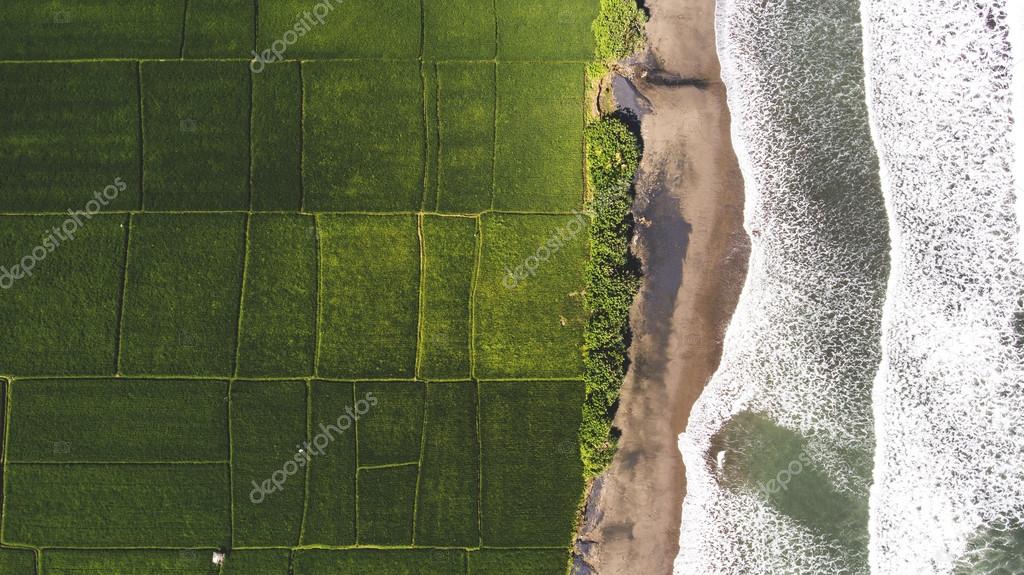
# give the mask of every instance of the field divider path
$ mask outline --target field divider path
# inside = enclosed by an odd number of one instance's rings
[[[252,216],[250,212],[246,217],[245,232],[245,239],[243,253],[243,257],[239,295],[239,302],[235,336],[236,337],[235,346],[234,363],[232,371],[234,379],[239,377],[241,345],[241,334],[243,319],[245,294],[247,283],[247,274],[250,256],[250,232]]]
[[[308,508],[310,496],[310,481],[312,462],[310,459],[305,466],[304,471],[304,485],[303,508],[298,537],[297,545],[302,545],[305,535],[306,520],[308,513]],[[307,445],[312,442],[313,438],[312,427],[312,379],[308,377],[305,381],[306,395],[306,439]]]
[[[481,381],[477,378],[476,365],[476,303],[477,289],[480,279],[480,271],[482,263],[483,237],[483,229],[482,220],[478,217],[476,222],[477,230],[477,240],[474,273],[471,282],[470,305],[470,346],[471,378],[475,383],[476,399],[475,428],[477,443],[477,454],[478,458],[477,473],[477,513],[478,545],[482,547],[483,543],[483,531],[482,526],[483,510],[483,454],[481,424]]]
[[[119,296],[118,309],[116,310],[117,324],[117,333],[114,366],[115,376],[121,375],[120,365],[122,349],[122,338],[123,320],[125,312],[125,308],[128,274],[128,262],[131,228],[132,216],[130,215],[125,219],[124,254],[122,265],[122,269],[121,288]]]
[[[181,29],[179,51],[179,60],[185,60],[186,28],[189,6],[189,0],[183,0],[183,9]]]
[[[416,542],[417,522],[420,490],[423,474],[423,461],[425,448],[425,444],[427,423],[427,408],[429,401],[430,385],[423,382],[423,396],[421,422],[421,433],[419,449],[419,458],[417,462],[417,479],[414,494],[412,524],[411,544],[415,546]]]
[[[320,360],[322,339],[321,332],[322,327],[323,293],[323,254],[320,224],[320,216],[315,214],[313,216],[314,223],[316,258],[317,268],[316,272],[317,280],[316,287],[317,291],[316,296],[316,305],[314,339],[313,377],[318,379]]]
[[[170,380],[227,382],[238,379],[257,382],[286,382],[303,381],[310,379],[330,383],[459,383],[469,381],[479,381],[485,383],[507,383],[522,382],[526,383],[563,382],[582,382],[581,377],[535,377],[489,378],[478,380],[474,377],[429,379],[419,378],[362,378],[352,379],[330,378],[297,374],[290,376],[259,376],[234,378],[230,376],[218,375],[151,374],[132,375],[105,374],[107,375],[0,375],[0,379],[6,379],[11,382],[30,380],[35,381],[58,380],[106,380],[112,378],[123,378],[127,380],[152,381]]]
[[[490,210],[494,210],[496,198],[497,174],[497,155],[498,133],[498,114],[499,108],[498,97],[499,93],[498,86],[498,62],[496,56],[492,66],[493,72],[493,90],[492,127],[491,181],[490,199],[489,206]],[[495,26],[497,36],[497,18],[495,17],[496,22]],[[496,53],[497,51],[497,37],[496,39]]]
[[[360,467],[359,430],[359,418],[354,418],[353,426],[354,434],[355,466],[355,473],[354,482],[355,486],[353,519],[354,527],[354,540],[357,547],[359,544],[359,472]],[[356,406],[356,392],[357,384],[352,384],[352,406]]]
[[[228,381],[226,402],[226,418],[228,438],[228,453],[229,461],[228,465],[229,491],[229,507],[230,511],[229,530],[229,541],[232,547],[234,547],[236,527],[235,526],[236,507],[234,481],[234,463],[233,459],[234,449],[233,445],[232,412],[232,404],[231,400],[233,392],[234,379]]]
[[[440,198],[441,190],[440,179],[441,153],[443,140],[441,136],[441,98],[440,75],[440,69],[436,61],[432,63],[434,72],[433,72],[435,97],[434,101],[435,111],[435,121],[437,125],[435,136],[436,140],[435,144],[436,150],[434,157],[434,201],[433,210],[436,212],[440,210]],[[427,158],[427,162],[431,159]]]
[[[475,218],[486,214],[509,215],[544,216],[575,216],[579,212],[567,211],[533,211],[488,209],[480,212],[403,211],[392,211],[388,212],[374,211],[311,211],[297,212],[293,210],[249,210],[245,209],[229,210],[114,210],[104,211],[105,215],[128,215],[147,214],[170,215],[220,215],[243,214],[279,214],[324,215],[338,216],[349,215],[372,216],[396,216],[401,215],[412,216],[423,215],[453,217]],[[15,216],[67,216],[67,212],[34,212],[0,212],[0,217]]]
[[[5,542],[5,535],[4,531],[7,505],[7,468],[9,450],[11,401],[12,379],[6,378],[3,383],[4,387],[4,399],[3,412],[4,416],[3,427],[2,455],[3,471],[0,475],[0,543]]]
[[[144,181],[144,168],[145,144],[143,124],[144,120],[144,108],[142,79],[141,60],[135,60],[136,83],[138,106],[138,126],[137,131],[138,163],[139,211],[145,210]]]
[[[126,309],[126,298],[128,283],[128,270],[129,256],[131,241],[131,232],[134,216],[129,214],[127,221],[124,244],[125,245],[122,272],[122,281],[118,314],[117,347],[115,354],[115,377],[122,377],[121,360],[123,353],[123,340],[124,318]]]
[[[304,169],[305,171],[304,153],[305,145],[305,124],[306,94],[303,67],[303,60],[299,60],[297,65],[299,78],[299,131],[298,152],[299,174],[299,213],[308,213],[306,209],[305,176]]]
[[[422,376],[421,372],[424,336],[423,337],[424,325],[424,306],[426,282],[426,260],[424,228],[423,230],[424,216],[421,212],[417,217],[417,229],[419,252],[419,271],[418,300],[416,353],[414,361],[414,378],[418,379]]]

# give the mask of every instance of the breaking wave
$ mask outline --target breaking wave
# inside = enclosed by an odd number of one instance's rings
[[[880,327],[888,265],[887,223],[865,103],[858,8],[843,0],[721,0],[717,16],[719,50],[733,118],[733,139],[746,185],[745,227],[753,242],[747,280],[726,337],[721,366],[693,410],[686,432],[679,438],[688,476],[676,573],[861,573],[867,570],[867,502],[873,446],[871,384],[880,361]],[[800,453],[810,464],[789,469]],[[829,519],[833,512],[845,513],[840,522]],[[768,443],[756,438],[767,434],[777,439]],[[762,421],[757,425],[738,423],[741,419]]]
[[[1015,534],[1024,518],[1024,433],[1019,426],[1024,407],[1024,278],[1019,225],[1019,156],[1015,158],[1013,95],[1014,67],[1006,0],[865,0],[863,8],[872,124],[881,164],[893,239],[893,268],[884,322],[884,359],[874,387],[877,446],[871,502],[871,566],[874,573],[995,573],[983,549]],[[1005,572],[1022,572],[1020,565]]]
[[[748,276],[726,338],[721,366],[695,407],[679,444],[688,473],[676,573],[866,573],[895,574],[1024,572],[1024,359],[1024,138],[1016,137],[1024,114],[1024,93],[1024,7],[1013,0],[862,0],[861,6],[840,0],[718,0],[718,47],[733,117],[733,139],[747,188],[745,226],[753,241]]]

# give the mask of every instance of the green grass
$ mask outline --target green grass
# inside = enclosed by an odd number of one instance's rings
[[[499,209],[525,211],[568,211],[581,208],[583,200],[584,67],[580,64],[545,64],[541,74],[536,63],[498,63],[495,187],[494,207]]]
[[[31,550],[4,548],[0,548],[0,573],[7,575],[20,575],[24,574],[28,575],[37,573],[35,562],[35,553]]]
[[[366,469],[359,469],[359,543],[363,545],[409,545],[412,541],[414,506],[418,468],[415,464],[403,466]]]
[[[416,541],[418,545],[456,547],[473,547],[479,543],[478,519],[479,471],[479,449],[476,432],[476,385],[471,382],[427,384],[423,457],[417,506]]]
[[[291,546],[298,542],[305,497],[305,468],[294,459],[301,444],[307,440],[306,387],[304,382],[236,381],[231,386],[232,477],[234,497],[234,530],[233,541],[236,546]],[[253,484],[262,485],[265,480],[277,481],[277,485],[267,484],[274,492],[261,495]]]
[[[438,64],[440,90],[439,113],[439,129],[440,137],[438,175],[438,208],[441,212],[476,213],[490,208],[493,187],[494,135],[495,65],[491,63],[453,63]]]
[[[185,27],[184,58],[250,58],[254,39],[253,0],[188,0],[188,9]]]
[[[482,537],[484,546],[568,546],[574,530],[577,509],[583,488],[582,471],[577,441],[584,390],[580,382],[482,382],[481,386],[482,486]]]
[[[249,208],[249,131],[251,92],[249,67],[245,62],[196,61],[155,61],[142,63],[144,166],[144,204],[147,209],[168,210],[220,210]]]
[[[569,557],[566,551],[558,550],[526,550],[484,549],[468,553],[468,575],[549,575],[565,572]]]
[[[309,30],[300,32],[295,28],[304,12],[310,12],[317,3],[306,0],[278,0],[271,2],[259,2],[259,51],[271,50],[274,42],[282,40],[290,30],[297,36],[293,44],[284,51],[284,57],[292,59],[338,58],[413,59],[419,55],[420,35],[420,0],[391,0],[384,2],[369,0],[333,0],[330,4],[335,7],[323,17],[323,23],[314,18],[312,26],[299,27]]]
[[[163,550],[86,550],[48,549],[43,552],[43,570],[41,575],[79,575],[91,573],[97,574],[138,575],[218,575],[218,568],[211,563],[213,549]],[[247,575],[265,575],[255,571]],[[229,573],[235,575],[230,571],[225,571],[225,575]]]
[[[137,74],[134,64],[125,62],[49,64],[0,64],[0,108],[7,110],[0,118],[0,190],[0,211],[17,212],[83,210],[95,194],[120,178],[124,187],[105,209],[133,209],[139,205],[139,164]],[[0,22],[8,22],[2,15],[8,5],[5,1],[0,8]],[[20,31],[16,37],[25,39]]]
[[[420,352],[420,377],[428,379],[446,379],[467,378],[470,374],[470,304],[472,277],[476,261],[477,237],[477,221],[473,219],[423,216],[424,269],[423,304]]]
[[[548,0],[496,0],[498,19],[498,35],[499,39],[498,58],[502,60],[567,60],[586,61],[593,58],[595,42],[591,26],[598,14],[598,0],[568,0],[564,2],[553,3]]]
[[[0,277],[0,285],[14,284],[7,289],[0,289],[0,313],[5,320],[0,336],[0,371],[15,375],[97,375],[114,374],[117,350],[118,316],[121,289],[126,217],[100,214],[89,218],[78,216],[83,225],[75,233],[74,241],[56,240],[53,251],[40,260],[24,260],[32,275],[10,280]],[[61,227],[67,217],[53,216],[0,216],[0,266],[11,272],[36,248],[45,244],[44,238],[52,227]]]
[[[481,60],[493,59],[496,52],[496,32],[494,3],[480,0],[423,0],[424,18],[424,56],[429,59],[444,60],[458,60],[462,59]]]
[[[11,383],[10,427],[13,431],[8,439],[7,458],[13,462],[50,462],[67,461],[108,462],[129,461],[148,462],[205,461],[226,460],[228,452],[226,409],[223,400],[227,392],[227,383],[211,381],[168,381],[110,379],[78,380],[18,380]]]
[[[555,216],[486,214],[482,217],[483,247],[475,304],[477,376],[484,379],[526,377],[543,378],[562,378],[583,375],[583,366],[580,343],[586,318],[582,303],[584,268],[588,255],[586,218],[582,216]],[[533,276],[527,273],[533,267]]]
[[[359,446],[359,462],[361,466],[396,464],[419,460],[423,418],[424,384],[417,382],[375,382],[356,384],[356,398],[363,398],[365,394],[372,393],[379,403],[358,420]]]
[[[296,210],[300,209],[302,185],[300,168],[302,135],[301,131],[302,115],[302,88],[299,64],[295,62],[277,64],[267,64],[261,72],[253,75],[252,154],[252,202],[254,210]]]
[[[336,215],[319,217],[322,287],[320,329],[319,376],[346,379],[412,377],[415,364],[418,322],[419,246],[415,216],[380,216]]]
[[[158,2],[150,0],[77,0],[73,2],[42,2],[38,0],[6,0],[0,4],[0,59],[13,60],[134,57],[143,58],[175,58],[179,56],[182,19],[185,0],[169,0]],[[97,84],[96,89],[110,89],[111,85]]]
[[[42,547],[175,547],[220,546],[228,543],[230,531],[230,501],[228,495],[228,466],[223,464],[210,465],[176,464],[119,465],[99,464],[8,464],[5,476],[6,492],[3,524],[5,543]]]
[[[362,549],[358,550],[296,550],[294,561],[294,575],[322,575],[330,573],[343,573],[383,575],[450,575],[462,573],[465,553],[459,550],[391,550]]]
[[[308,209],[322,211],[416,211],[421,206],[424,152],[423,96],[418,63],[412,62],[335,62],[309,62],[303,66],[305,98],[303,161],[303,182]]]
[[[270,549],[268,550],[248,550],[232,551],[225,560],[223,569],[220,575],[288,575],[290,551],[283,549]]]
[[[122,339],[122,370],[129,374],[176,374],[230,376],[233,370],[239,299],[244,253],[244,214],[213,214],[167,215],[143,214],[133,216],[129,252]]]
[[[313,217],[295,214],[252,215],[250,223],[248,256],[240,329],[239,373],[244,376],[307,376],[312,374],[314,365],[317,293],[317,265],[315,221]]]
[[[306,517],[302,543],[342,546],[355,544],[356,470],[356,452],[355,429],[347,410],[355,410],[353,383],[312,381],[311,386],[311,429],[316,453],[310,465]],[[324,437],[318,441],[317,436]],[[324,439],[330,443],[323,444]]]

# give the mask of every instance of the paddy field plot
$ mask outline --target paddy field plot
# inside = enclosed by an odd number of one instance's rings
[[[590,26],[598,1],[471,2],[463,0],[330,1],[330,10],[303,1],[79,0],[58,4],[7,0],[0,7],[0,380],[3,420],[0,574],[70,575],[74,573],[244,575],[564,573],[583,483],[578,441],[583,392],[584,275],[589,254],[583,166],[584,70],[593,50]],[[216,550],[228,552],[222,569],[210,563]]]

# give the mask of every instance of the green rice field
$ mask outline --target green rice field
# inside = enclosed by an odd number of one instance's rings
[[[583,298],[589,252],[583,138],[587,118],[585,69],[593,56],[597,0],[75,0],[0,2],[0,387],[3,417],[0,575],[291,575],[374,574],[547,575],[566,572],[584,483],[578,435],[586,391],[581,347],[587,318]]]

